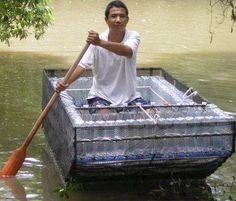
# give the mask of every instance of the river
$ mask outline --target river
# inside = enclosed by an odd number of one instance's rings
[[[130,12],[128,28],[139,32],[141,36],[141,43],[137,58],[137,67],[162,67],[176,77],[196,90],[209,101],[214,103],[222,109],[236,115],[236,80],[236,30],[230,34],[231,24],[229,17],[221,24],[222,14],[219,7],[213,7],[212,28],[214,35],[212,43],[210,43],[211,37],[209,32],[211,19],[211,9],[207,0],[196,1],[192,0],[183,1],[179,0],[172,0],[168,1],[162,0],[125,0]],[[41,111],[41,104],[42,72],[44,68],[53,67],[59,68],[64,67],[69,67],[74,61],[84,45],[88,30],[93,30],[101,32],[107,28],[104,19],[104,8],[109,1],[105,0],[62,0],[58,1],[52,0],[51,4],[54,9],[54,22],[42,39],[37,41],[31,35],[28,39],[20,41],[16,39],[12,40],[10,48],[2,42],[0,46],[0,168],[6,162],[11,152],[21,145]],[[40,128],[28,149],[26,161],[15,178],[9,179],[0,179],[0,200],[38,200],[53,201],[60,200],[57,193],[52,192],[60,183],[51,161],[45,155],[45,140],[43,132]],[[225,200],[236,199],[236,186],[235,182],[236,162],[236,153],[216,170],[217,171],[206,179],[206,183],[215,200]],[[105,187],[108,189],[97,191],[89,191],[73,193],[70,200],[112,200],[158,200],[154,190],[126,189],[113,189]],[[184,198],[174,199],[170,194],[165,200],[193,200]]]

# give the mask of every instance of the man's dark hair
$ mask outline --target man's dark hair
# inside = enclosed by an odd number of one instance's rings
[[[113,7],[124,8],[126,12],[126,13],[128,17],[128,8],[127,7],[122,1],[118,0],[113,0],[115,1],[112,1],[108,4],[106,8],[105,13],[106,18],[108,18],[110,11],[111,8]]]

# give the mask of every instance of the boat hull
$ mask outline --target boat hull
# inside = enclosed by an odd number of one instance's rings
[[[138,69],[139,83],[139,89],[142,95],[151,99],[152,103],[149,107],[155,109],[156,115],[148,116],[139,108],[130,108],[125,106],[121,113],[119,108],[110,108],[113,112],[108,119],[99,119],[100,117],[91,113],[85,102],[87,93],[90,85],[92,72],[90,70],[86,71],[85,77],[73,85],[65,94],[61,94],[61,96],[53,106],[43,123],[44,132],[49,146],[54,154],[55,160],[65,179],[72,176],[81,179],[87,179],[92,180],[101,178],[128,177],[137,177],[166,178],[170,177],[191,178],[204,178],[212,173],[234,152],[235,132],[235,120],[216,107],[211,105],[207,100],[196,94],[190,100],[186,99],[187,102],[179,104],[182,98],[186,95],[189,88],[174,78],[161,68],[147,68],[143,69]],[[56,78],[63,76],[66,70],[54,69],[45,69],[43,77],[43,94],[42,105],[45,106],[54,92],[55,82]],[[180,95],[173,95],[171,90],[160,95],[156,94],[166,85],[158,85],[158,78],[172,85],[167,88],[175,88]],[[185,111],[190,111],[192,116],[197,116],[200,118],[185,118]],[[78,89],[82,84],[84,88]],[[168,100],[168,105],[163,104]],[[72,97],[72,100],[64,96]],[[173,111],[176,115],[173,119]],[[72,108],[71,103],[75,103]],[[75,105],[79,101],[79,105]]]

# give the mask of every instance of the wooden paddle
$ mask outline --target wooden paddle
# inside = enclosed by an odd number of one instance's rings
[[[53,96],[51,98],[46,106],[38,118],[33,127],[26,138],[22,145],[14,151],[4,166],[0,173],[0,176],[4,177],[11,176],[15,176],[22,165],[25,159],[26,155],[26,151],[35,134],[52,106],[58,98],[60,93],[54,92]],[[86,43],[80,54],[73,65],[68,71],[63,80],[63,84],[66,84],[68,80],[76,68],[78,64],[87,50],[89,46],[89,43]]]

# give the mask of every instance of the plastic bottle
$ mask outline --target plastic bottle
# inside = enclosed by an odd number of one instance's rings
[[[213,138],[213,149],[216,151],[222,151],[223,149],[223,145],[222,147],[223,144],[222,143],[224,139],[222,139],[222,136],[218,135],[220,136],[212,136]]]

